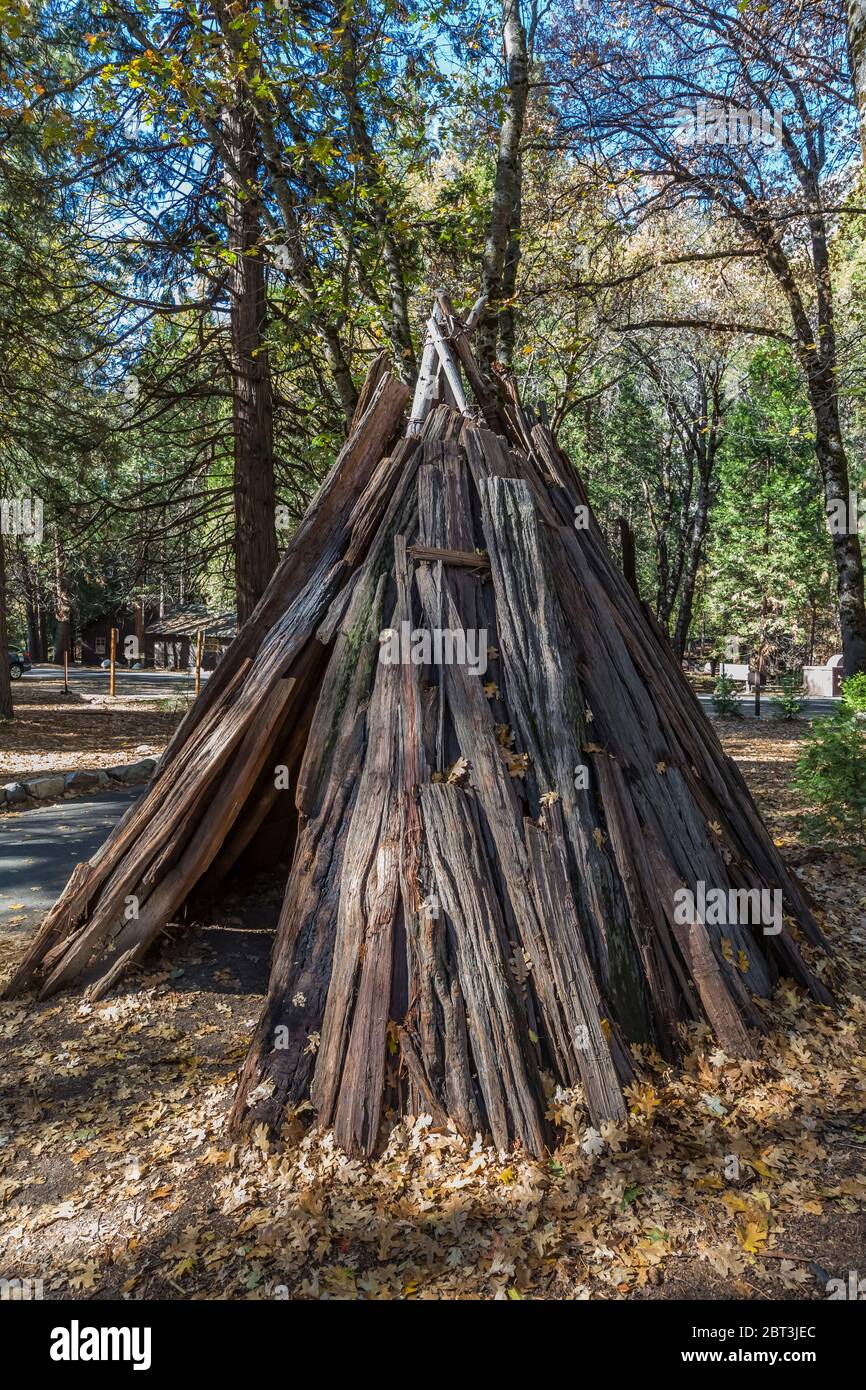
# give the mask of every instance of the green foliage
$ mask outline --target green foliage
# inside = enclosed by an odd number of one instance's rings
[[[702,614],[713,632],[735,633],[747,649],[765,648],[770,659],[781,655],[790,664],[807,664],[814,609],[832,611],[834,568],[816,470],[809,402],[790,349],[780,345],[761,345],[745,363],[737,402],[730,414],[720,467],[721,488],[714,512]]]
[[[850,678],[844,683],[842,701],[832,716],[814,722],[797,766],[794,785],[808,803],[803,830],[807,839],[853,849],[859,856],[866,856],[866,674]]]
[[[842,684],[842,703],[853,711],[862,713],[866,712],[866,673],[861,672],[844,680]]]
[[[740,703],[736,696],[736,684],[731,678],[725,675],[720,675],[712,696],[712,702],[717,715],[724,718],[733,718],[740,717],[741,712]]]
[[[800,716],[805,700],[802,677],[800,672],[787,672],[780,677],[781,694],[773,698],[771,702],[775,717],[780,720],[787,721],[796,719]]]
[[[259,231],[249,253],[266,265],[266,346],[272,393],[277,501],[295,524],[342,443],[348,411],[335,375],[341,362],[355,387],[382,346],[406,367],[410,353],[395,328],[393,306],[402,296],[416,359],[435,286],[446,285],[461,313],[475,300],[494,187],[506,78],[498,24],[485,7],[446,0],[421,8],[391,0],[309,7],[276,2],[215,7],[141,0],[131,7],[1,0],[0,320],[0,471],[8,491],[45,497],[46,543],[9,557],[13,625],[25,631],[25,595],[50,612],[57,541],[77,626],[105,606],[199,596],[217,610],[232,608],[235,537],[229,271],[240,263],[227,232],[225,113],[240,101],[260,155],[254,183]],[[624,217],[622,197],[642,180],[640,158],[609,181],[592,161],[570,156],[568,88],[557,83],[557,6],[535,32],[527,126],[522,145],[515,340],[506,354],[521,398],[533,408],[543,402],[561,444],[584,474],[600,526],[616,551],[620,516],[634,530],[640,591],[671,630],[682,605],[686,556],[696,556],[695,615],[709,644],[727,632],[798,662],[836,647],[833,562],[815,466],[812,412],[794,351],[778,342],[678,327],[684,302],[700,319],[787,326],[785,306],[771,297],[758,260],[717,260],[727,241],[717,216],[695,203]],[[831,249],[848,361],[840,373],[853,485],[858,486],[866,451],[849,446],[866,433],[863,219],[839,217]],[[696,358],[725,356],[725,441],[713,466],[706,531],[693,549],[701,455],[710,429],[683,389]],[[581,21],[615,45],[626,18],[583,5]]]

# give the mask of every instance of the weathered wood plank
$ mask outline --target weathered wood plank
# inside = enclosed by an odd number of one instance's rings
[[[597,783],[589,779],[590,756],[584,751],[592,741],[592,718],[577,673],[569,629],[552,577],[552,562],[543,542],[531,494],[525,482],[491,477],[482,487],[482,522],[490,556],[507,705],[511,713],[518,747],[528,755],[540,798],[556,797],[561,804],[570,865],[570,879],[578,916],[573,928],[583,932],[606,996],[612,1001],[633,1037],[647,1036],[643,996],[631,986],[638,974],[631,948],[628,914],[619,874],[604,830],[604,810],[597,793]]]
[[[532,1057],[525,1020],[515,998],[516,985],[508,969],[502,946],[504,932],[496,893],[488,874],[473,795],[453,786],[434,784],[422,788],[421,799],[424,824],[439,899],[456,942],[460,981],[466,1002],[469,1045],[494,1142],[503,1151],[515,1137],[530,1153],[540,1157],[549,1138],[543,1119],[544,1109],[536,1059]]]
[[[330,980],[346,840],[364,754],[367,710],[378,660],[385,576],[374,579],[372,566],[356,589],[337,638],[312,725],[295,798],[302,817],[294,858],[275,938],[268,994],[241,1076],[230,1120],[234,1128],[254,1117],[276,1125],[284,1105],[298,1103],[309,1089]],[[261,1081],[272,1091],[247,1114],[248,1101]]]
[[[391,938],[399,891],[399,772],[397,731],[399,683],[399,668],[377,662],[372,697],[368,713],[364,762],[346,843],[331,978],[310,1097],[323,1126],[338,1118],[341,1141],[354,1150],[368,1151],[376,1139],[384,1075],[386,1012],[390,994]],[[337,1106],[345,1087],[348,1110]],[[375,1008],[376,991],[385,996]]]
[[[478,570],[489,570],[489,560],[486,555],[473,552],[433,547],[415,544],[408,547],[408,554],[414,562],[441,563],[456,567]]]

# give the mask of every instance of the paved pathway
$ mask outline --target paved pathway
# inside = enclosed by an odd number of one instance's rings
[[[92,855],[103,841],[112,827],[142,789],[138,788],[94,794],[88,797],[72,798],[47,806],[0,816],[0,929],[9,918],[26,915],[28,923],[37,918],[54,902],[76,864]]]
[[[805,701],[800,717],[804,720],[827,716],[837,708],[840,702],[829,698],[816,698]],[[754,717],[754,694],[737,696],[741,706],[741,714],[746,717]],[[776,711],[771,698],[762,693],[761,704],[761,719],[774,719]],[[710,718],[716,718],[710,694],[700,694],[699,698],[705,711]]]
[[[138,671],[128,670],[118,665],[116,675],[116,693],[125,700],[153,701],[194,693],[194,672]],[[109,696],[109,670],[69,668],[69,690],[79,692],[86,697],[97,695]],[[38,665],[21,677],[13,688],[21,690],[25,683],[54,683],[63,681],[63,669],[52,665]],[[209,673],[202,671],[202,680],[206,680]]]

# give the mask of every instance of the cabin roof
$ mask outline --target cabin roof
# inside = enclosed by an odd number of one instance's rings
[[[202,628],[207,636],[230,639],[236,635],[237,627],[236,613],[232,612],[218,614],[212,613],[204,604],[185,604],[175,606],[167,610],[163,615],[152,620],[145,628],[146,635],[159,638],[176,638],[195,634]]]

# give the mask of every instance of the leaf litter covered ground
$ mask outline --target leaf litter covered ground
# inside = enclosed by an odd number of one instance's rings
[[[15,719],[9,722],[0,722],[0,783],[49,773],[104,768],[133,761],[144,756],[159,756],[185,711],[185,692],[179,681],[176,694],[169,688],[168,697],[145,702],[138,697],[125,699],[121,681],[121,693],[112,701],[107,693],[107,677],[104,693],[94,693],[80,682],[71,681],[69,694],[64,694],[61,680],[26,677],[13,685]]]
[[[182,935],[137,980],[92,1008],[75,997],[0,1005],[5,1107],[0,1122],[0,1276],[44,1278],[46,1298],[530,1299],[535,1298],[824,1298],[826,1280],[866,1268],[864,947],[866,943],[866,885],[849,857],[806,850],[797,842],[798,808],[788,783],[800,730],[751,723],[722,726],[728,750],[741,764],[775,836],[814,896],[835,957],[816,966],[838,992],[839,1014],[814,1005],[785,983],[767,1009],[773,1026],[756,1063],[726,1058],[704,1028],[690,1031],[685,1064],[676,1068],[643,1051],[626,1127],[594,1132],[577,1091],[550,1095],[562,1141],[543,1163],[469,1142],[422,1119],[395,1127],[381,1157],[372,1164],[351,1160],[296,1116],[277,1145],[259,1131],[241,1144],[229,1143],[223,1124],[266,980],[271,927],[279,907],[280,881],[259,885],[254,906],[231,903],[202,930]],[[0,937],[0,969],[8,969],[23,945],[20,930]]]

